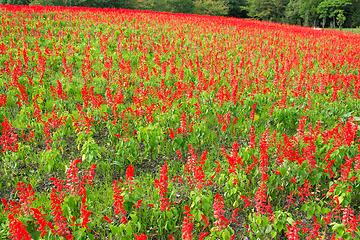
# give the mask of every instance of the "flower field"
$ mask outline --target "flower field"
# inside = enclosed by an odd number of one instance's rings
[[[0,5],[0,213],[0,239],[285,239],[360,239],[360,132],[360,36],[350,33],[240,19],[127,10]]]

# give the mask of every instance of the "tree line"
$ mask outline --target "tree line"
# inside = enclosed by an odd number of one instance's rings
[[[246,10],[249,17],[270,21],[301,25],[306,26],[323,27],[329,27],[333,28],[338,27],[343,27],[343,26],[352,28],[360,26],[360,0],[247,0],[247,5],[242,8]]]
[[[244,18],[255,18],[261,20],[307,26],[322,27],[329,27],[333,28],[338,27],[355,27],[360,26],[360,0],[0,0],[0,4],[25,5],[75,6],[109,8],[122,8],[166,12],[194,14],[200,14]]]

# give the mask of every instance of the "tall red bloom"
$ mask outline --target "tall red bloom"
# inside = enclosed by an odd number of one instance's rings
[[[288,238],[288,240],[299,240],[299,236],[298,234],[299,230],[297,226],[296,225],[301,222],[297,221],[294,225],[288,225],[287,223],[287,231],[285,232]]]
[[[161,201],[160,208],[161,211],[169,210],[171,203],[168,201],[169,199],[166,194],[166,192],[169,190],[167,189],[168,183],[168,175],[167,177],[168,169],[167,171],[168,164],[165,162],[161,169],[159,179],[155,179],[154,184],[155,184],[155,188],[157,188],[159,189],[159,193],[161,197],[160,200]]]
[[[216,220],[214,223],[215,226],[217,231],[221,231],[223,228],[227,228],[226,227],[229,222],[229,220],[225,218],[224,213],[224,209],[223,211],[224,206],[223,197],[222,197],[218,194],[217,193],[214,200],[213,209],[214,216]]]
[[[114,180],[113,183],[113,191],[114,195],[113,196],[114,200],[113,204],[115,208],[115,215],[119,215],[121,213],[122,215],[126,215],[126,212],[124,206],[123,207],[124,196],[122,196],[122,190],[120,186],[118,186],[118,181]]]
[[[191,240],[193,235],[192,232],[193,228],[193,224],[192,222],[194,219],[190,212],[190,208],[187,206],[185,206],[185,211],[183,214],[185,215],[184,218],[182,229],[182,239],[185,240]]]
[[[77,191],[80,187],[80,180],[78,175],[78,170],[77,164],[81,162],[81,160],[80,159],[76,159],[71,162],[66,174],[67,176],[66,184],[65,187],[72,197],[75,197],[76,189]]]
[[[33,197],[35,193],[32,188],[31,184],[30,184],[26,187],[25,183],[21,182],[18,182],[17,184],[18,186],[16,190],[19,191],[20,205],[21,203],[22,211],[23,211],[25,215],[31,215],[30,206],[32,202],[37,198],[35,197]]]
[[[30,240],[32,239],[30,233],[27,231],[24,223],[20,222],[20,220],[16,218],[15,219],[13,215],[9,215],[10,223],[9,221],[10,234],[11,234],[10,238],[12,238],[22,240]]]
[[[54,182],[55,188],[52,189],[51,194],[50,201],[51,199],[51,206],[52,214],[54,218],[54,224],[56,228],[54,228],[53,232],[55,237],[56,233],[59,236],[64,237],[71,240],[72,236],[68,228],[68,224],[65,215],[63,215],[62,206],[61,206],[64,200],[65,196],[63,181],[59,179],[58,181],[56,178],[51,178],[49,179]]]
[[[44,214],[40,211],[40,207],[38,208],[34,208],[30,209],[33,211],[34,218],[38,221],[36,223],[40,225],[37,229],[41,233],[40,237],[44,237],[46,233],[48,233],[48,231],[46,231],[46,228],[49,227],[50,229],[54,229],[54,228],[52,224],[53,223],[47,222],[45,216],[48,214]]]

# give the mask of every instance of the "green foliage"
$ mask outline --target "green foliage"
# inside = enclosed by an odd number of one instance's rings
[[[285,16],[287,20],[288,23],[293,24],[299,24],[299,20],[301,25],[301,22],[300,9],[302,4],[301,3],[299,0],[289,0],[291,1],[287,4],[285,12]]]
[[[30,5],[34,5],[51,6],[79,6],[86,0],[33,0],[28,4]]]
[[[285,10],[285,6],[283,1],[281,0],[247,0],[247,6],[243,7],[243,9],[247,10],[250,17],[256,18],[261,20],[280,21],[280,20],[283,15],[283,11]]]
[[[169,0],[169,3],[171,8],[171,12],[176,13],[192,13],[194,8],[194,4],[193,0]]]
[[[325,0],[320,3],[317,8],[317,12],[319,13],[319,17],[322,18],[326,15],[330,17],[331,18],[335,17],[340,11],[346,7],[346,6],[351,5],[351,1],[349,0]]]
[[[152,11],[166,12],[170,12],[171,11],[171,7],[168,0],[138,0],[138,2],[136,4],[137,8],[140,9]]]
[[[332,19],[332,24],[335,25],[336,18],[340,11],[344,11],[342,15],[345,17],[343,24],[352,26],[358,26],[360,23],[360,0],[291,0],[287,2],[279,0],[267,0],[263,1],[259,0],[247,0],[247,6],[242,6],[241,9],[246,10],[248,14],[248,16],[262,20],[278,21],[279,23],[284,17],[287,23],[309,26],[317,26],[319,25],[318,21],[320,20],[323,27],[325,27],[328,18]],[[344,21],[348,19],[348,21]]]
[[[321,0],[300,0],[300,6],[299,13],[301,18],[303,19],[306,26],[315,25],[318,18],[317,9],[316,9],[319,4]]]
[[[0,0],[0,5],[28,5],[29,3],[29,1],[27,0]]]
[[[343,13],[344,11],[343,10],[339,11],[339,12],[337,16],[337,22],[340,29],[341,29],[346,19],[346,18]]]
[[[228,0],[228,9],[229,7],[228,16],[231,17],[238,17],[243,18],[247,17],[247,12],[243,9],[247,4],[246,0]]]
[[[134,3],[128,0],[80,0],[79,4],[75,6],[91,7],[108,8],[127,8],[131,9],[134,8],[133,4]]]
[[[226,2],[221,0],[196,0],[194,4],[194,13],[203,15],[203,14],[207,15],[218,16],[223,16],[228,14],[229,8]]]

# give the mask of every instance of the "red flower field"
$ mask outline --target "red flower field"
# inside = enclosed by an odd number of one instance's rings
[[[0,5],[0,199],[0,239],[27,239],[360,239],[360,136],[359,132],[360,110],[360,35],[332,30],[315,30],[311,28],[232,18],[109,9]]]

